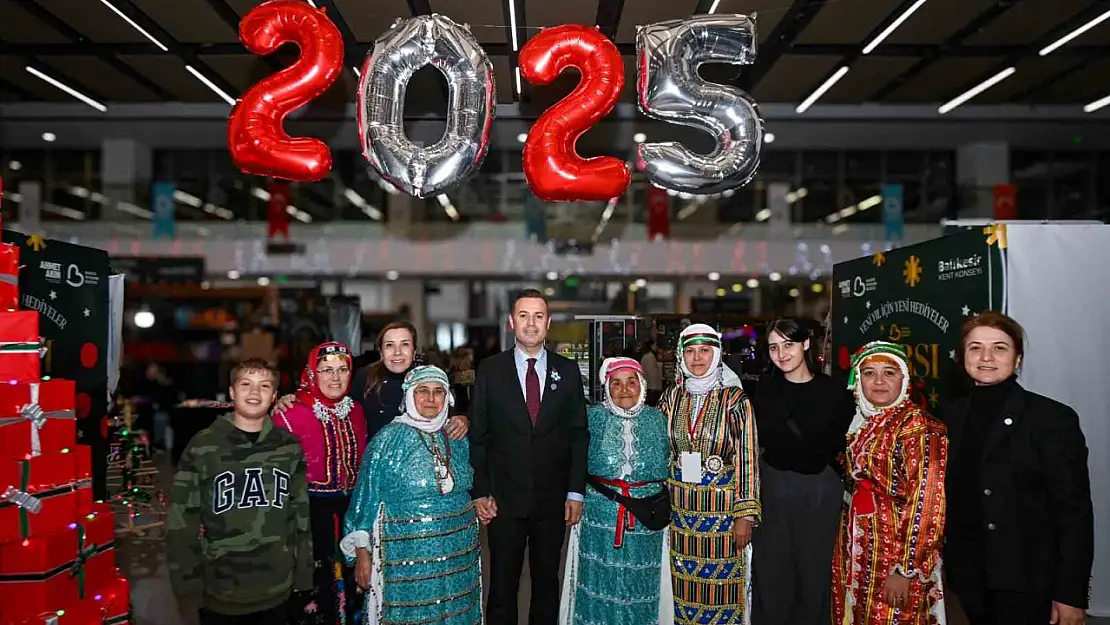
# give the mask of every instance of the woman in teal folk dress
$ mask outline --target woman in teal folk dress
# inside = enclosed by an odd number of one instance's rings
[[[645,405],[646,389],[641,364],[629,358],[609,358],[602,364],[601,373],[605,390],[605,402],[591,407],[588,414],[590,437],[588,464],[591,486],[586,492],[583,519],[572,529],[566,563],[559,623],[565,625],[664,625],[674,622],[670,575],[667,564],[667,530],[651,531],[622,507],[600,494],[592,483],[596,480],[611,491],[633,498],[648,498],[663,491],[668,474],[670,451],[666,420],[661,411]]]
[[[469,493],[473,481],[467,440],[450,440],[444,429],[451,400],[448,377],[435,366],[422,366],[407,373],[404,383],[406,411],[382,429],[373,439],[366,452],[345,522],[341,549],[356,565],[356,580],[366,592],[365,625],[393,625],[417,623],[452,625],[481,625],[481,579],[478,524]]]

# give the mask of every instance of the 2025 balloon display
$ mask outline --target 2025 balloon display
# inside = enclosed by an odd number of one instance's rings
[[[468,28],[438,14],[397,20],[377,41],[364,66],[360,83],[358,108],[360,141],[367,161],[384,179],[418,198],[444,193],[475,174],[488,150],[495,105],[493,69],[488,58]],[[678,142],[643,143],[638,148],[649,182],[664,189],[699,194],[717,193],[747,184],[757,171],[763,140],[763,122],[753,98],[736,87],[709,82],[699,77],[698,68],[706,63],[750,64],[756,55],[755,24],[743,15],[701,15],[637,28],[637,105],[646,117],[706,131],[716,144],[708,154],[697,154]],[[521,75],[532,85],[548,85],[567,69],[576,68],[583,77],[572,92],[543,113],[527,136],[523,158],[524,173],[535,196],[548,201],[604,201],[625,193],[631,177],[624,160],[612,157],[582,158],[574,149],[578,138],[614,109],[625,78],[620,50],[595,27],[566,25],[542,30],[519,51]],[[229,126],[229,147],[234,163],[246,173],[300,181],[321,180],[331,168],[330,150],[318,139],[289,137],[281,127],[286,116],[327,90],[342,70],[342,38],[324,12],[298,0],[270,0],[253,9],[240,23],[241,40],[253,53],[266,54],[291,41],[303,51],[295,64],[257,83],[234,107]],[[430,147],[418,146],[404,135],[403,105],[408,81],[418,69],[431,64],[445,74],[449,86],[447,127],[442,138]]]

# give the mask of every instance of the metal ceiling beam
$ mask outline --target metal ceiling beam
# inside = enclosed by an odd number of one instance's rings
[[[1092,56],[1084,58],[1061,71],[1057,72],[1033,85],[1020,93],[1016,94],[1013,99],[1019,102],[1029,102],[1035,99],[1037,95],[1077,73],[1078,73],[1094,62],[1098,57]]]
[[[183,63],[191,66],[233,98],[239,95],[240,91],[204,62],[189,48],[181,45],[169,32],[134,5],[131,0],[108,0],[119,10],[169,48],[170,53],[178,57]]]
[[[58,32],[71,41],[77,43],[85,42],[89,39],[65,21],[34,0],[12,0],[16,5]],[[170,94],[132,67],[114,57],[111,49],[104,49],[93,55],[117,71],[157,96],[163,100],[171,100]]]
[[[20,86],[3,79],[0,79],[0,90],[9,92],[18,96],[24,100],[29,100],[33,101],[40,100],[40,97],[28,90]]]
[[[1012,54],[1002,59],[992,68],[977,78],[966,83],[958,90],[951,93],[943,101],[947,101],[956,97],[1009,67],[1015,66],[1024,60],[1036,57],[1040,50],[1105,12],[1106,6],[1100,3],[1091,3],[1087,7],[1063,22],[1019,51]]]
[[[623,10],[624,4],[624,0],[599,0],[595,23],[603,34],[611,40],[615,40]]]
[[[319,7],[325,10],[327,15],[336,26],[342,37],[344,44],[344,53],[345,63],[347,67],[362,69],[362,61],[366,53],[362,45],[358,42],[349,26],[333,0],[316,0]]]
[[[777,23],[766,43],[759,50],[754,64],[746,68],[741,75],[741,86],[748,91],[754,90],[783,54],[788,52],[798,37],[827,3],[825,0],[794,0],[782,19]]]
[[[238,38],[240,19],[241,19],[237,12],[227,2],[227,0],[205,0],[211,9],[219,16]],[[271,56],[263,57],[265,61],[273,71],[279,71],[285,66]],[[240,46],[242,48],[241,44],[235,44]]]
[[[889,97],[902,86],[918,75],[934,63],[947,55],[947,50],[956,46],[969,37],[985,28],[1011,8],[1017,5],[1021,2],[997,2],[946,39],[938,48],[922,58],[908,69],[892,79],[866,101],[881,102]]]
[[[151,43],[135,43],[109,44],[84,41],[77,43],[30,43],[8,44],[0,48],[0,54],[18,54],[41,57],[95,55],[113,53],[119,56],[146,55],[161,54],[161,50]],[[943,44],[884,44],[867,56],[876,57],[903,57],[918,58],[938,53],[951,57],[984,58],[997,58],[1028,51],[1029,45],[973,45],[948,47]],[[861,46],[854,44],[795,44],[789,48],[789,54],[805,56],[848,56],[859,50]],[[200,55],[246,55],[251,53],[240,43],[186,43],[178,45],[181,49]],[[1073,59],[1102,58],[1110,55],[1110,45],[1069,45],[1052,52],[1054,56]],[[511,44],[503,42],[482,43],[483,49],[491,56],[508,56],[511,52]],[[636,52],[634,43],[616,43],[621,55],[634,56]]]

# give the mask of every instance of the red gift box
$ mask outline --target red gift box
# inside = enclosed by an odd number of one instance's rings
[[[48,611],[30,618],[18,622],[4,618],[0,611],[0,625],[129,625],[131,621],[129,587],[127,580],[117,576],[103,589],[98,591],[92,596],[52,611]]]
[[[0,384],[0,458],[24,458],[46,452],[54,452],[73,447],[76,443],[75,398],[76,389],[73,381],[57,379],[38,382],[26,382],[14,384]]]
[[[31,382],[40,380],[41,375],[41,360],[42,354],[39,333],[39,314],[35,311],[2,311],[0,315],[0,381]]]
[[[18,286],[20,251],[18,246],[10,244],[0,244],[0,310],[16,309],[19,305],[19,293]]]
[[[74,521],[63,531],[40,537],[0,543],[0,604],[4,611],[3,620],[16,622],[37,617],[52,610],[56,611],[94,597],[113,586],[118,576],[115,564],[114,541],[115,522],[112,510],[108,504],[97,504],[90,507],[91,511]]]
[[[93,500],[90,481],[91,467],[91,452],[88,446],[76,445],[67,452],[50,453],[20,461],[0,459],[0,496],[9,493],[8,498],[0,498],[0,542],[44,535],[65,529],[81,512],[90,508]],[[40,508],[36,513],[31,509],[35,505],[18,504],[19,499],[10,496],[17,493],[30,495]]]

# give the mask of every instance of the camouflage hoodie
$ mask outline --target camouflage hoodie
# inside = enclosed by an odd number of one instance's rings
[[[313,588],[313,565],[308,496],[303,453],[295,437],[266,420],[256,439],[235,427],[230,414],[217,419],[214,424],[197,434],[187,445],[175,476],[167,529],[167,561],[174,593],[183,602],[197,603],[214,612],[230,615],[243,615],[274,608],[287,600],[293,591]]]

